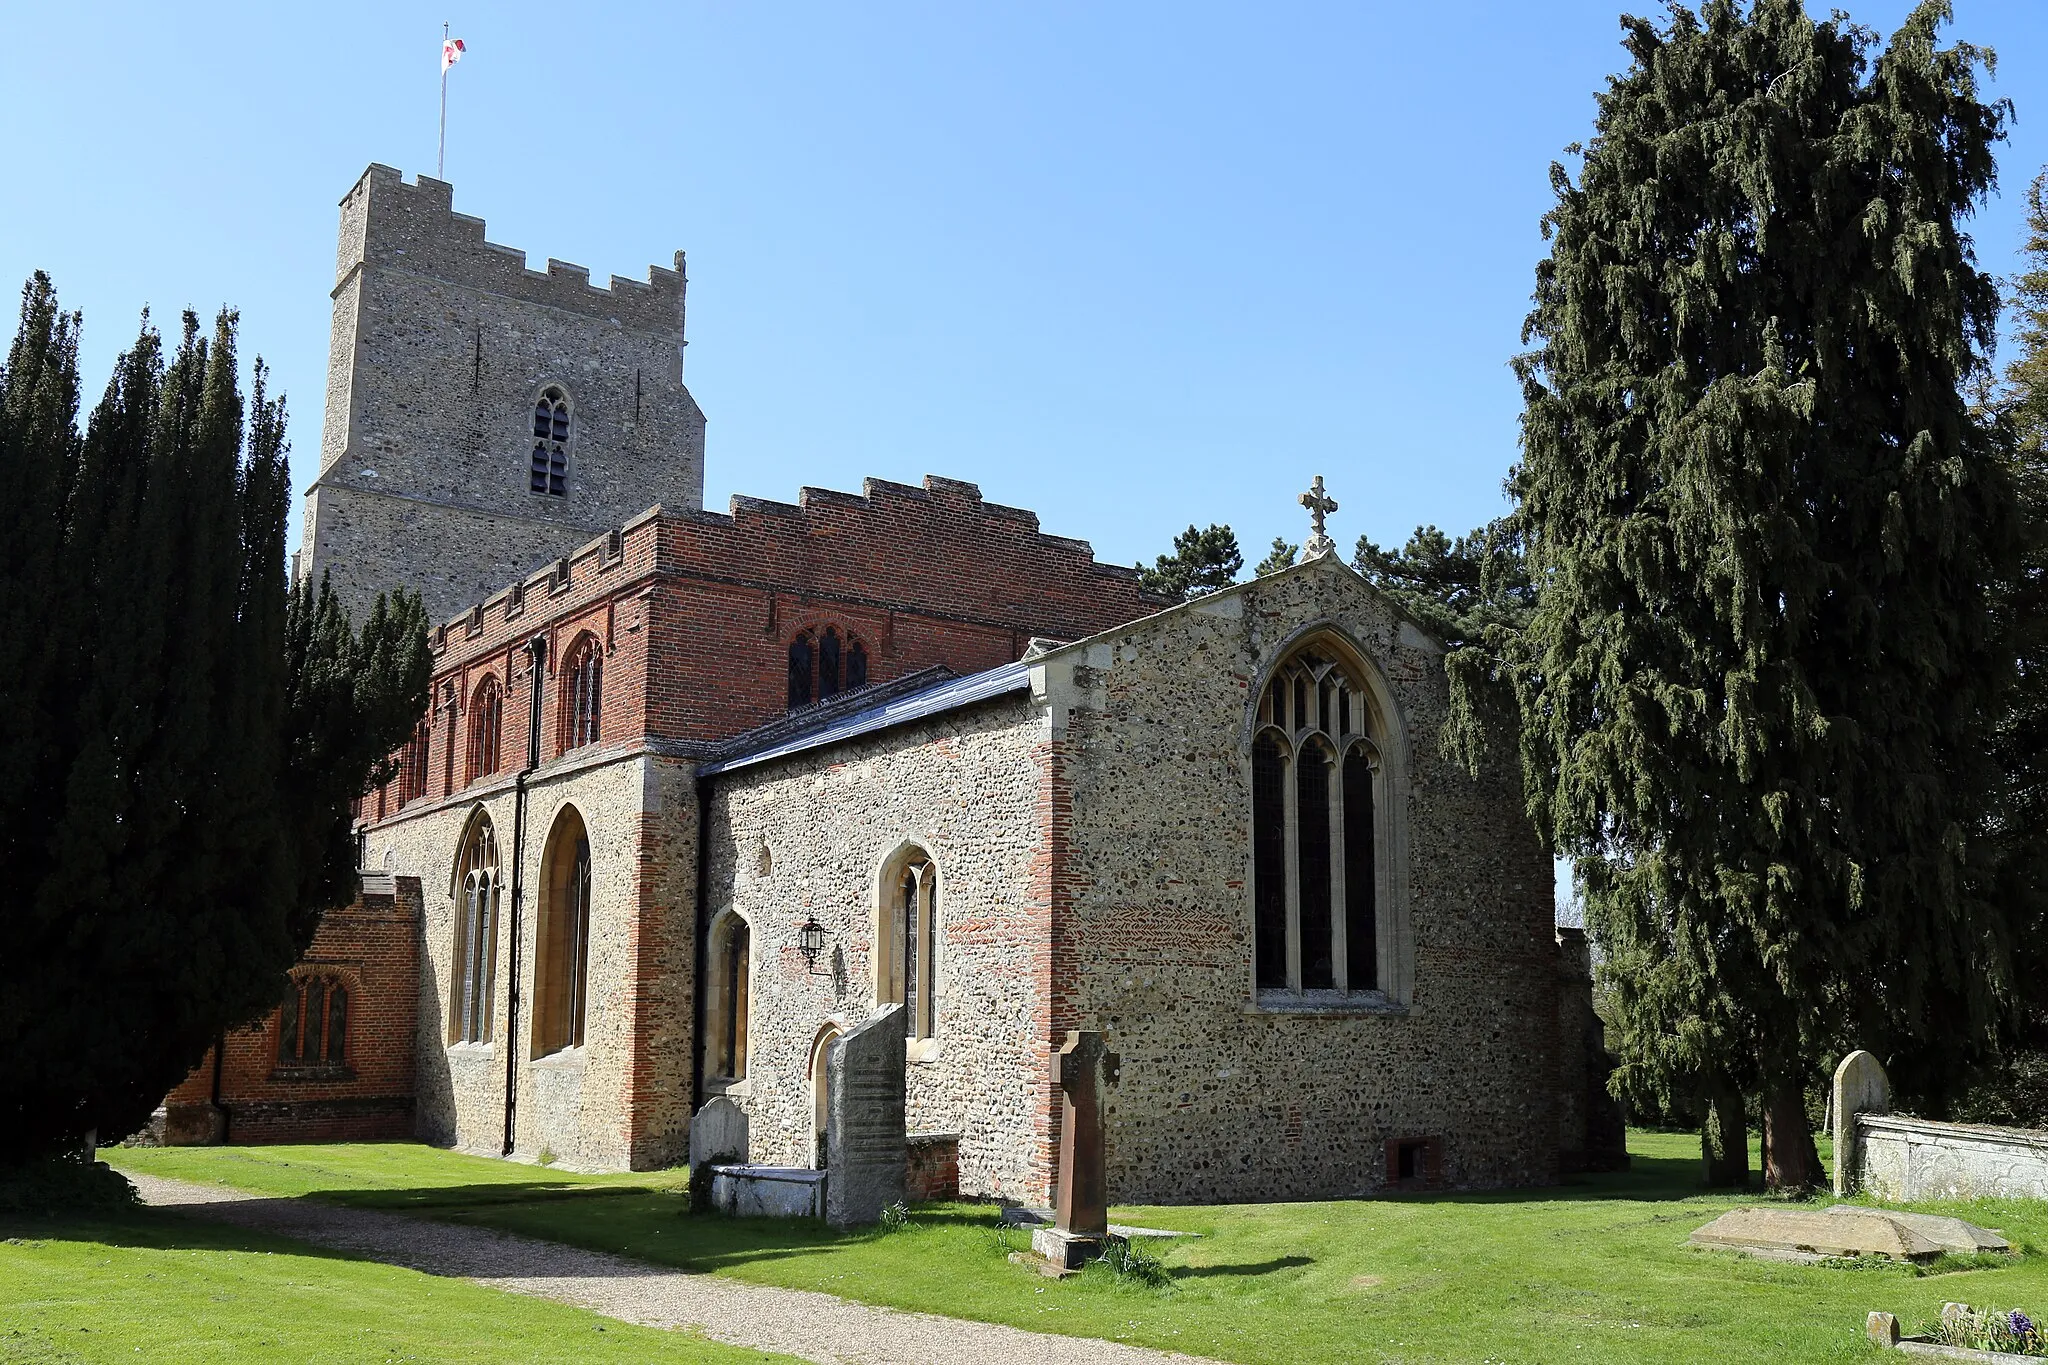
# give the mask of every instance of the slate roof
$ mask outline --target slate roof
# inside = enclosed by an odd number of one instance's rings
[[[790,734],[787,717],[736,738],[724,756],[699,768],[699,776],[709,776],[841,742],[1028,689],[1033,661],[1021,661],[976,674],[949,679],[848,712],[817,715],[815,725]]]

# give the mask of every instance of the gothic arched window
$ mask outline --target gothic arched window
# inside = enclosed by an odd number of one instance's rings
[[[454,971],[452,975],[450,1038],[453,1042],[481,1043],[491,1040],[496,939],[501,888],[498,858],[493,828],[487,816],[478,816],[462,849],[456,886]]]
[[[567,397],[561,388],[550,385],[539,397],[534,406],[532,429],[533,442],[530,469],[530,492],[561,496],[566,494],[567,449],[570,435],[570,415]]]
[[[884,868],[877,940],[882,955],[877,964],[877,1004],[900,1003],[905,1006],[907,1035],[912,1040],[932,1038],[935,1034],[939,893],[939,874],[928,853],[913,845],[898,853]]]
[[[728,914],[713,932],[712,948],[714,965],[710,980],[711,999],[710,1021],[709,1074],[734,1081],[745,1079],[748,1065],[748,1029],[751,962],[751,931],[748,922],[737,914]]]
[[[537,1057],[584,1044],[587,1007],[592,878],[591,852],[587,831],[579,812],[570,806],[561,813],[547,843],[544,858],[544,891],[538,937],[532,1056]]]
[[[865,646],[857,637],[828,625],[820,631],[806,630],[795,637],[788,647],[788,707],[793,708],[846,691],[867,685],[869,659]]]
[[[596,743],[599,739],[602,707],[602,646],[595,636],[585,634],[572,646],[564,663],[565,687],[563,722],[563,747],[565,751]]]
[[[1252,751],[1255,982],[1260,991],[1361,993],[1380,989],[1378,884],[1380,828],[1375,809],[1383,800],[1380,750],[1372,733],[1371,708],[1361,682],[1328,651],[1310,646],[1277,668],[1260,699]]]
[[[427,795],[431,729],[430,721],[423,720],[417,724],[413,736],[402,753],[399,775],[398,805],[402,806]]]
[[[487,675],[474,692],[470,706],[468,729],[469,734],[466,781],[472,783],[493,775],[498,769],[500,757],[500,738],[502,714],[502,690],[495,675]]]

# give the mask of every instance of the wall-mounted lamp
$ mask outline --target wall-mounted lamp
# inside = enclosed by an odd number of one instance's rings
[[[826,945],[826,931],[812,914],[798,930],[798,944],[811,974],[818,974],[817,962]]]

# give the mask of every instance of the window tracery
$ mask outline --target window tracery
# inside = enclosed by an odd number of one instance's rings
[[[592,886],[591,842],[579,811],[569,806],[558,816],[548,841],[545,857],[545,893],[539,930],[535,993],[537,998],[532,1055],[537,1057],[584,1044],[587,1012]]]
[[[535,402],[532,427],[533,444],[530,465],[529,492],[556,496],[566,496],[567,448],[570,436],[570,414],[567,396],[559,386],[549,386]]]
[[[849,632],[843,633],[835,626],[828,625],[821,630],[807,629],[793,639],[788,649],[788,706],[792,709],[845,691],[867,686],[869,659],[865,643]]]
[[[567,680],[564,699],[563,749],[567,751],[598,742],[601,727],[603,650],[595,636],[584,634],[571,648],[564,665],[564,674]]]
[[[1303,648],[1274,672],[1259,700],[1252,754],[1255,985],[1262,992],[1357,994],[1381,990],[1379,884],[1383,837],[1379,809],[1386,802],[1381,749],[1372,731],[1372,707],[1361,681],[1330,650]]]
[[[346,1065],[346,1040],[349,1003],[347,987],[340,978],[322,973],[309,973],[293,978],[280,1008],[277,1065],[280,1070],[340,1070]]]
[[[493,827],[487,816],[478,816],[463,847],[457,885],[455,964],[452,986],[451,1041],[461,1043],[488,1043],[492,1032],[496,940],[501,892],[498,857]]]
[[[881,953],[877,973],[877,1004],[899,1003],[905,1007],[907,1037],[913,1041],[935,1037],[940,903],[938,870],[927,852],[913,844],[888,862],[883,873],[880,931],[877,940]]]
[[[495,675],[487,675],[474,692],[469,713],[469,736],[466,781],[473,784],[496,773],[500,762],[502,707],[502,690]]]

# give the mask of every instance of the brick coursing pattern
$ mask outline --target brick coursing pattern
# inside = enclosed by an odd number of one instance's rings
[[[372,878],[385,891],[364,890],[349,904],[325,913],[301,967],[341,978],[349,992],[345,1077],[313,1080],[278,1073],[280,1014],[275,1010],[260,1024],[225,1035],[220,1095],[228,1140],[249,1143],[398,1139],[413,1133],[418,946],[423,897],[418,877]],[[165,1099],[168,1140],[205,1140],[220,1130],[213,1113],[214,1054],[211,1048],[202,1062]]]

